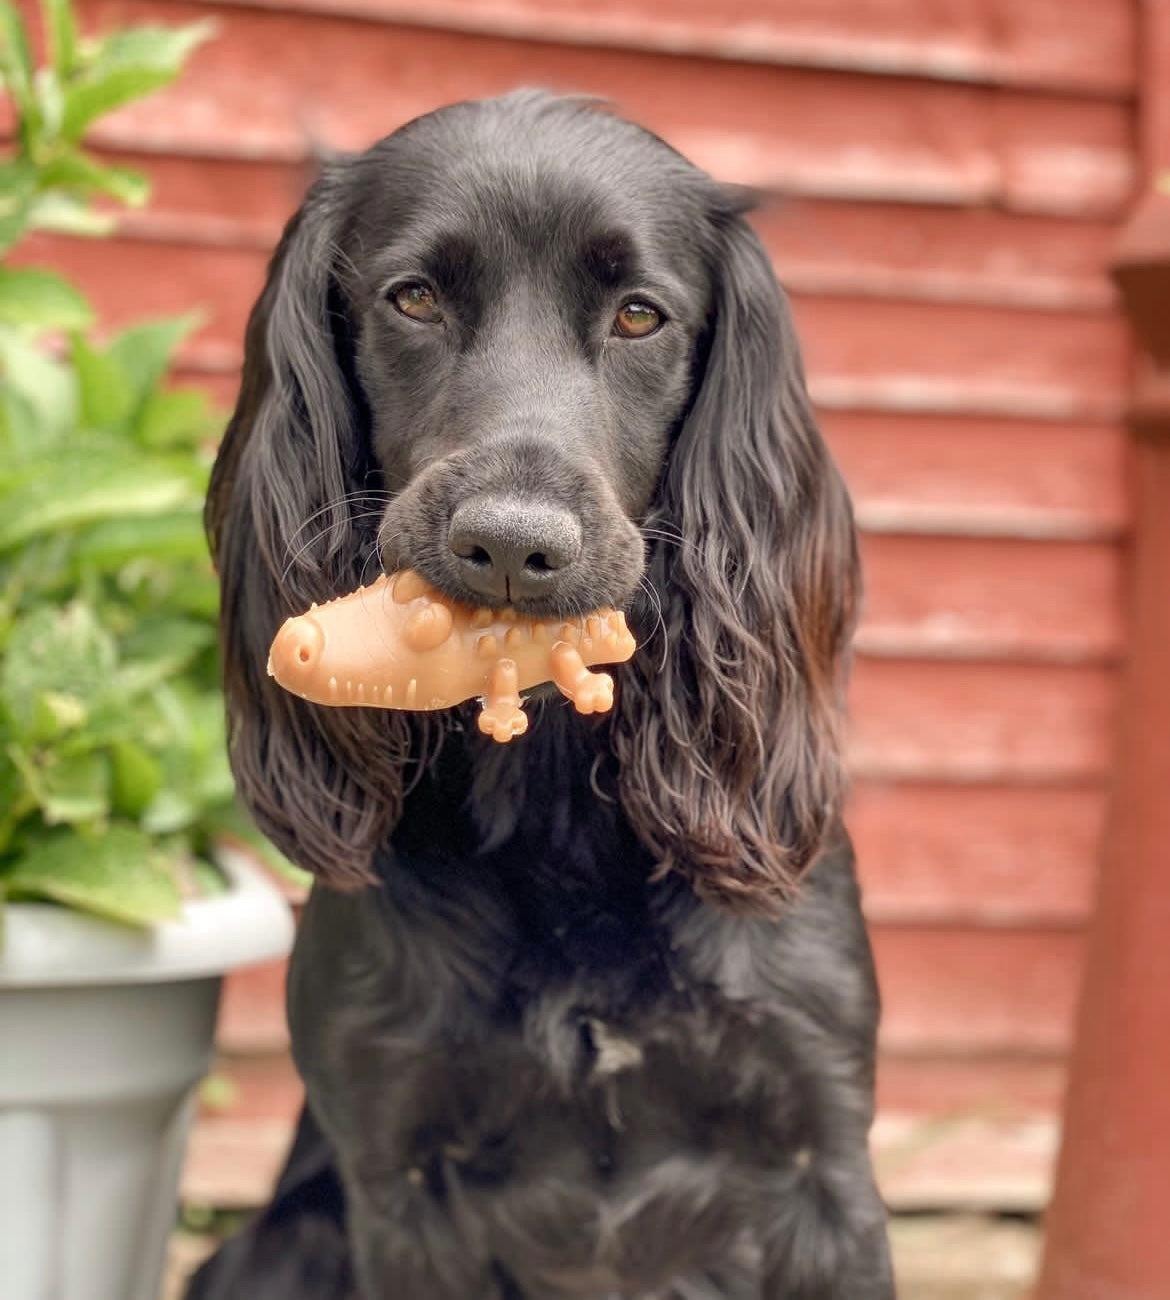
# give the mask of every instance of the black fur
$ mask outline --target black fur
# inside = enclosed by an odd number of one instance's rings
[[[787,308],[737,201],[648,133],[583,103],[523,94],[430,114],[324,176],[288,229],[250,326],[243,392],[214,474],[207,518],[220,569],[233,760],[241,790],[266,832],[320,877],[303,917],[289,983],[290,1026],[309,1105],[273,1206],[197,1275],[191,1300],[888,1300],[893,1295],[884,1220],[868,1157],[878,1000],[847,839],[840,825],[840,685],[857,592],[856,549],[847,497],[810,414]],[[283,616],[349,588],[376,565],[416,567],[451,595],[552,615],[626,604],[641,647],[619,671],[614,716],[594,722],[538,691],[529,734],[501,748],[477,734],[469,708],[434,716],[316,708],[282,693],[263,676],[265,649]],[[628,302],[651,303],[664,323],[644,338],[615,333],[614,314]],[[413,319],[393,305],[402,286],[425,283],[438,319]]]

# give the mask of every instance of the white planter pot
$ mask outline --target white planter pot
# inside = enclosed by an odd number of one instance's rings
[[[174,1223],[178,1178],[198,1084],[209,1068],[222,975],[231,969],[287,954],[294,934],[290,910],[278,891],[241,855],[228,853],[222,861],[233,887],[226,895],[189,902],[181,918],[145,933],[44,904],[14,904],[6,908],[6,930],[0,956],[0,1296],[5,1300],[157,1300],[168,1237]]]

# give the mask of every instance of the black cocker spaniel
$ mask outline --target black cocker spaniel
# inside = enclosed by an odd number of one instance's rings
[[[286,230],[249,327],[242,392],[214,471],[207,520],[219,571],[232,756],[240,791],[264,832],[319,880],[305,909],[290,975],[288,1011],[308,1106],[272,1206],[200,1271],[189,1294],[201,1300],[882,1300],[893,1296],[884,1214],[868,1156],[878,999],[847,838],[839,823],[843,666],[858,593],[857,553],[848,497],[812,419],[787,306],[738,195],[719,186],[654,136],[590,103],[528,92],[446,108],[410,123],[360,156],[330,165]],[[483,737],[466,709],[428,715],[317,707],[283,692],[265,676],[266,647],[285,616],[397,568],[413,567],[454,599],[551,617],[624,606],[641,646],[618,677],[613,715],[584,719],[547,689],[529,698],[530,733],[504,746]]]

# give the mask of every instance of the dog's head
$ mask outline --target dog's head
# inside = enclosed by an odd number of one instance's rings
[[[379,568],[414,567],[455,599],[545,615],[581,613],[605,604],[631,607],[644,647],[621,673],[615,714],[601,726],[616,758],[622,807],[643,840],[667,866],[687,871],[701,893],[728,904],[765,909],[783,897],[815,851],[841,792],[838,727],[840,667],[855,604],[856,554],[849,503],[810,414],[788,309],[739,201],[651,134],[585,103],[528,93],[445,109],[411,123],[364,154],[329,168],[286,230],[249,328],[242,393],[213,476],[207,519],[223,583],[223,622],[233,758],[240,787],[263,827],[284,850],[334,883],[361,880],[400,812],[412,725],[400,714],[315,708],[280,692],[262,676],[266,645],[284,616],[347,590]]]

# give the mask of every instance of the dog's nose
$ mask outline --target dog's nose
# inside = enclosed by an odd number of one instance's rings
[[[453,513],[449,534],[449,547],[456,558],[463,580],[474,593],[501,602],[549,595],[556,585],[558,576],[578,559],[582,546],[581,525],[568,509],[531,502],[520,502],[491,498],[478,498],[462,503]]]

